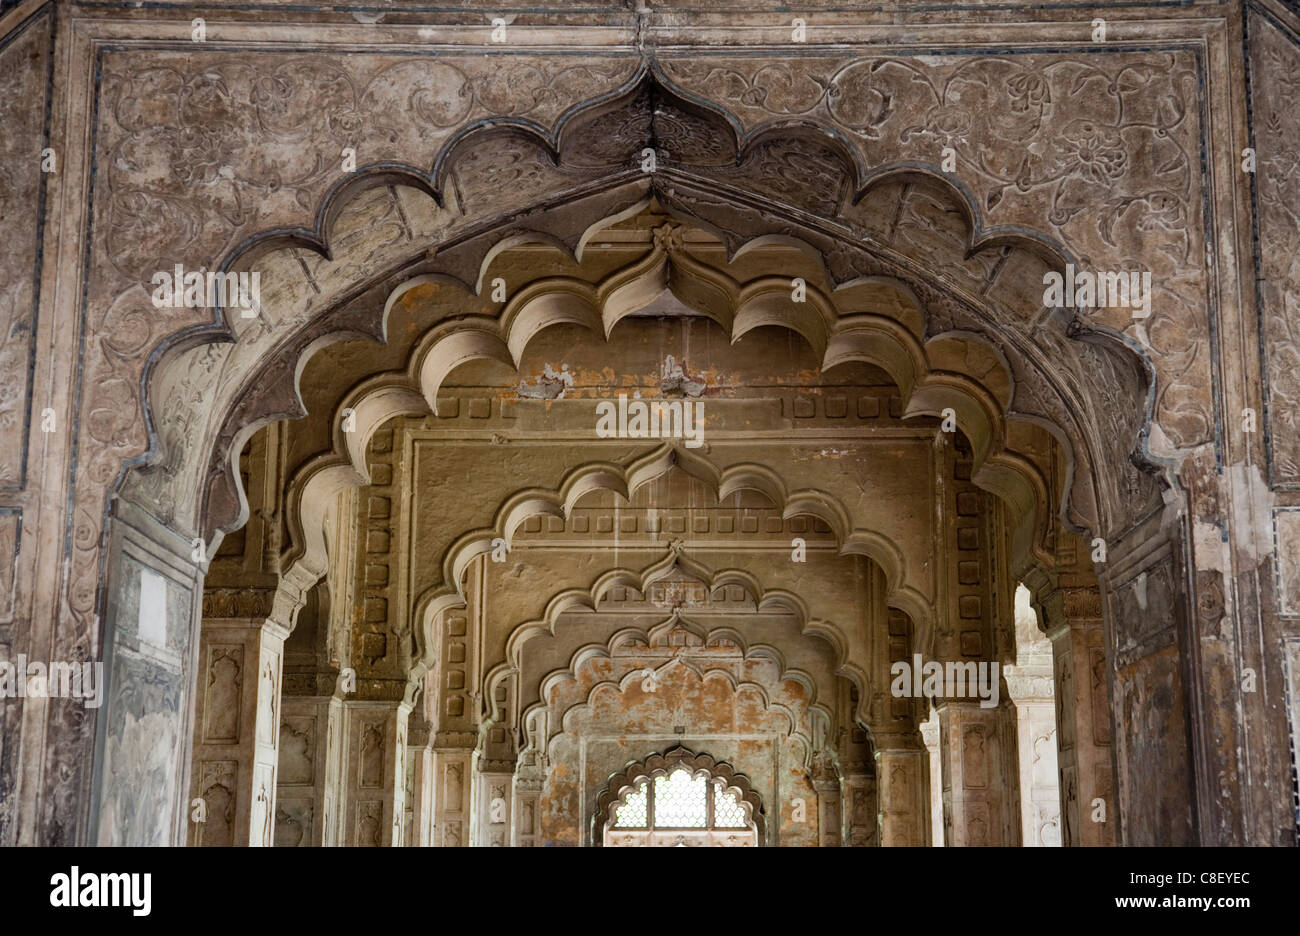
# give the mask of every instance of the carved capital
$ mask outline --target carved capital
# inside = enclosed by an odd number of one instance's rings
[[[1026,668],[1006,666],[1002,672],[1010,698],[1017,702],[1041,700],[1051,700],[1054,696],[1054,677],[1051,672],[1031,672]]]
[[[901,731],[873,731],[874,750],[878,753],[885,751],[901,751],[905,752],[926,750],[920,731],[913,728]]]
[[[436,751],[472,750],[476,747],[478,740],[478,733],[473,731],[439,731],[434,735],[432,747]]]
[[[275,588],[237,587],[204,588],[202,603],[202,614],[204,619],[244,619],[267,618],[271,616],[276,592]]]

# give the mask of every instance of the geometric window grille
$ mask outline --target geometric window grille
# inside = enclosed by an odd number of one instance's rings
[[[614,828],[646,828],[648,813],[648,798],[647,783],[642,781],[635,792],[629,795],[624,803],[616,808]]]
[[[656,776],[654,786],[654,815],[656,828],[706,828],[708,824],[707,780],[703,777],[693,778],[685,769],[679,768],[667,776]]]
[[[653,788],[643,779],[615,810],[615,820],[612,827],[616,829],[647,829],[652,815],[654,829],[734,829],[747,827],[746,813],[735,792],[727,791],[721,779],[693,777],[682,767],[668,774],[655,777]],[[712,786],[712,802],[707,794]]]
[[[714,818],[714,827],[719,828],[744,828],[747,824],[744,811],[735,792],[726,791],[720,782],[714,786],[714,800],[713,804]]]
[[[755,810],[756,801],[742,777],[738,788],[730,769],[720,764],[724,775],[714,776],[715,763],[706,755],[696,757],[682,748],[665,756],[656,756],[646,772],[625,777],[622,795],[610,804],[602,839],[606,845],[624,846],[707,845],[753,846],[758,844]]]

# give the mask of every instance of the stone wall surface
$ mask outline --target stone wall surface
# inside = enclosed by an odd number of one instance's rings
[[[1102,652],[1086,700],[1108,699],[1106,740],[1061,760],[1062,775],[1113,794],[1119,844],[1295,842],[1294,707],[1287,709],[1285,651],[1297,639],[1300,439],[1296,419],[1298,120],[1288,106],[1300,56],[1300,10],[1287,0],[1051,9],[1020,2],[809,6],[802,34],[776,2],[734,7],[700,0],[597,12],[560,0],[482,14],[447,4],[127,4],[3,0],[0,12],[0,454],[0,658],[103,662],[107,692],[98,710],[67,699],[5,698],[0,716],[0,844],[186,842],[188,791],[223,788],[250,839],[275,840],[277,786],[305,829],[305,803],[330,815],[303,838],[400,844],[463,821],[462,843],[484,828],[476,776],[514,776],[511,806],[547,804],[529,835],[579,840],[584,826],[564,794],[476,746],[512,665],[507,646],[484,640],[461,724],[444,728],[446,685],[417,701],[421,681],[445,678],[449,620],[488,632],[467,574],[490,561],[476,536],[518,507],[510,482],[551,491],[592,456],[574,438],[580,396],[542,400],[561,333],[593,373],[604,350],[574,335],[634,335],[633,312],[710,318],[692,336],[770,359],[778,325],[803,343],[781,361],[790,384],[718,404],[722,443],[687,470],[721,503],[725,481],[768,461],[779,483],[750,471],[783,525],[802,517],[866,570],[846,594],[868,624],[841,641],[830,724],[863,742],[817,737],[799,770],[826,812],[807,834],[827,843],[852,825],[829,784],[881,798],[879,832],[890,843],[930,837],[922,713],[888,699],[884,663],[914,648],[995,660],[1004,591],[1025,576],[1075,685]],[[861,453],[896,460],[886,477],[924,480],[925,512],[854,475],[855,458],[809,456],[839,442],[834,367],[858,367],[855,387],[899,387],[858,408]],[[1152,314],[1047,306],[1042,276],[1067,267],[1152,273]],[[151,276],[176,266],[261,273],[256,310],[155,307]],[[338,742],[321,749],[321,778],[371,762],[377,784],[322,792],[283,775],[282,694]],[[205,696],[261,705],[233,775],[191,775]],[[259,685],[222,686],[203,631],[218,618],[257,627]],[[1060,544],[1072,536],[1108,554],[1096,563],[1097,615],[1069,614]],[[280,655],[301,607],[324,580],[318,660]],[[660,363],[665,347],[617,343],[593,397]],[[571,450],[533,477],[513,426],[566,437]],[[759,281],[774,270],[808,279],[816,311],[776,306]],[[552,297],[535,304],[489,301],[493,273]],[[953,404],[967,448],[921,438]],[[647,452],[631,447],[599,483],[624,486]],[[635,236],[616,219],[649,210],[673,217]],[[259,429],[311,414],[276,447]],[[677,552],[687,558],[718,530],[689,530]],[[360,443],[336,419],[350,405],[365,428]],[[350,700],[335,681],[351,665],[363,678]],[[745,448],[746,421],[777,434]],[[612,756],[590,754],[583,770],[614,770]],[[1103,639],[1062,630],[1086,616]],[[744,363],[717,353],[715,381]],[[654,502],[630,508],[644,536]],[[773,777],[736,762],[776,798]],[[595,230],[636,245],[601,248]],[[465,457],[468,438],[498,455]],[[749,756],[719,739],[716,758]],[[486,431],[443,432],[448,419]]]

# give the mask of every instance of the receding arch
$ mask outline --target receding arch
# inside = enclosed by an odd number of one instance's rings
[[[433,626],[439,615],[464,603],[462,579],[471,562],[492,550],[494,541],[499,539],[509,546],[522,521],[529,515],[567,516],[580,496],[599,487],[626,498],[636,486],[628,483],[639,463],[626,468],[612,463],[593,463],[571,469],[557,490],[534,489],[517,492],[499,506],[493,527],[466,532],[455,539],[442,558],[443,580],[415,598],[413,614],[422,646],[421,674],[432,664]],[[918,645],[928,640],[934,629],[934,608],[908,580],[908,571],[901,549],[881,534],[848,524],[834,531],[841,555],[866,555],[880,566],[887,582],[887,601],[905,611],[918,625]],[[799,502],[841,522],[852,515],[833,494],[817,491],[804,491]],[[751,473],[767,470],[742,464],[714,473],[715,480],[706,472],[694,475],[720,492],[729,481],[749,487]],[[639,590],[679,563],[691,567],[689,558],[681,557],[671,547],[666,557],[635,578]],[[682,458],[676,445],[661,445],[640,461]],[[618,577],[629,573],[616,573],[595,584],[601,592],[615,583],[634,579]],[[783,497],[775,503],[788,517],[799,514]],[[763,594],[751,577],[747,582],[754,594]],[[699,578],[711,574],[701,567],[696,567]],[[593,603],[600,592],[592,590]]]
[[[512,300],[514,312],[497,319],[473,316],[435,325],[412,350],[407,371],[374,376],[341,402],[334,421],[337,426],[349,412],[359,427],[350,433],[335,432],[335,455],[324,455],[294,481],[292,500],[303,511],[327,502],[341,487],[364,478],[364,443],[380,424],[396,415],[437,412],[438,389],[451,371],[469,361],[485,359],[516,367],[529,337],[553,323],[581,324],[595,331],[598,302],[621,286],[593,288],[568,277],[531,283]],[[1017,538],[1036,547],[1049,517],[1050,491],[1034,464],[1006,449],[1001,424],[1005,409],[995,395],[968,376],[932,367],[926,350],[936,341],[951,343],[955,333],[945,333],[923,344],[910,327],[888,317],[857,312],[838,319],[832,299],[813,286],[809,288],[811,316],[799,328],[769,312],[748,319],[744,311],[733,320],[733,341],[758,324],[778,324],[825,337],[814,340],[827,369],[857,360],[884,368],[907,395],[906,414],[940,415],[949,407],[958,413],[969,437],[976,441],[976,480],[1003,497],[1026,532]],[[678,259],[683,272],[699,278],[744,309],[745,296],[788,296],[788,282],[773,279],[745,285],[690,258]],[[831,524],[843,543],[851,539],[844,509],[816,492],[799,493],[799,508]],[[721,495],[745,488],[755,489],[776,502],[788,496],[759,465],[745,472],[733,472],[719,489]],[[658,243],[646,257],[611,274],[604,282],[624,285],[667,265],[672,250]],[[657,471],[652,460],[621,481],[594,468],[574,480],[571,493],[580,494],[589,484],[629,493],[642,471]],[[854,547],[892,570],[899,563],[886,545],[868,533],[859,533]],[[311,533],[315,520],[291,521],[297,558],[322,545]],[[561,505],[538,502],[514,505],[514,527],[529,509],[545,512]],[[431,280],[421,278],[393,289],[386,308],[411,289]],[[928,617],[917,604],[903,600],[909,613],[921,621]],[[591,310],[590,315],[573,315],[568,298]],[[351,461],[355,472],[325,470]],[[679,452],[671,456],[691,465],[691,454]],[[323,560],[317,555],[308,564],[319,568]],[[522,338],[511,331],[523,322]]]
[[[643,594],[651,583],[678,570],[704,583],[708,591],[715,592],[729,584],[739,584],[753,601],[752,614],[785,613],[793,617],[800,636],[814,636],[823,642],[836,660],[833,676],[846,678],[858,688],[861,699],[871,696],[865,661],[850,657],[850,639],[843,625],[813,617],[805,600],[787,589],[765,589],[751,573],[737,569],[709,570],[682,557],[674,557],[670,563],[656,563],[640,571],[617,567],[601,574],[589,589],[569,588],[551,597],[541,618],[520,623],[512,629],[506,642],[505,659],[490,667],[484,677],[485,698],[493,698],[498,685],[521,671],[525,645],[535,640],[555,638],[560,617],[574,613],[597,613],[602,598],[615,585],[629,585]],[[810,706],[822,712],[828,723],[835,721],[834,713],[819,701],[815,682],[809,674],[788,664],[784,655],[777,647],[752,641],[731,625],[709,627],[675,610],[658,624],[647,628],[625,627],[616,631],[603,643],[585,643],[574,651],[567,666],[553,670],[542,678],[541,699],[547,698],[545,688],[558,680],[573,679],[580,664],[594,657],[609,658],[612,651],[629,638],[639,638],[650,646],[659,631],[680,626],[697,634],[704,642],[724,637],[735,640],[745,658],[768,658],[777,665],[782,679],[791,678],[808,690]]]

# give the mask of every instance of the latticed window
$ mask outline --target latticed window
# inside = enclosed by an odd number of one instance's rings
[[[707,782],[703,777],[693,778],[685,769],[677,769],[667,776],[656,776],[654,785],[655,825],[661,828],[704,828],[708,826],[707,805]]]
[[[629,794],[624,803],[616,808],[615,828],[645,828],[647,824],[648,810],[648,797],[647,784],[643,781],[634,793]]]
[[[642,779],[615,809],[612,829],[743,829],[748,827],[745,807],[735,792],[726,790],[723,780],[700,775],[695,777],[686,769],[680,767],[667,774],[654,777],[652,781]]]
[[[735,792],[727,792],[721,784],[716,784],[714,790],[713,804],[714,816],[714,826],[718,828],[744,828],[747,824],[744,810]]]

